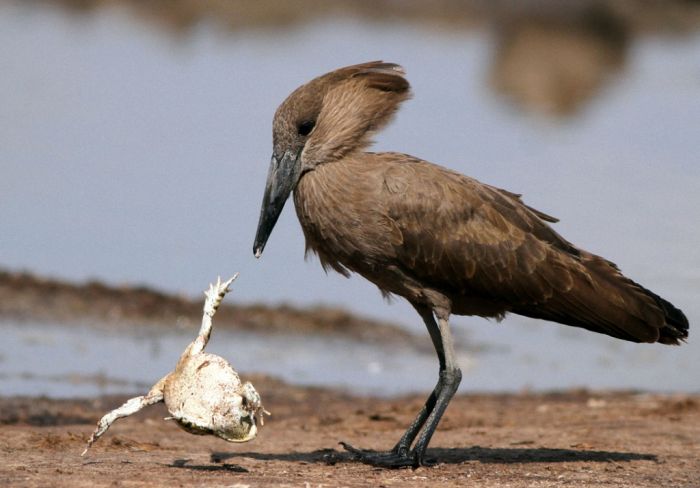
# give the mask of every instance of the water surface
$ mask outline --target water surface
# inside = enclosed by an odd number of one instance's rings
[[[73,17],[50,7],[0,5],[0,166],[0,265],[72,280],[99,279],[112,283],[144,283],[177,293],[198,294],[214,276],[241,272],[233,300],[339,305],[364,314],[396,320],[418,330],[423,328],[413,310],[402,301],[387,305],[373,286],[358,277],[325,276],[315,259],[303,260],[303,238],[291,206],[285,210],[260,261],[253,258],[252,245],[271,147],[271,118],[277,105],[294,87],[329,69],[374,58],[404,64],[415,93],[390,128],[377,137],[377,150],[399,150],[433,161],[523,195],[527,203],[561,219],[556,229],[576,244],[614,260],[629,275],[682,308],[694,324],[699,323],[700,243],[700,129],[700,35],[676,39],[652,36],[636,40],[628,52],[625,67],[574,118],[556,119],[527,115],[494,94],[486,82],[494,50],[492,34],[484,30],[446,31],[399,24],[371,24],[335,19],[292,29],[261,29],[225,34],[204,24],[185,37],[174,38],[111,8]],[[590,333],[514,317],[497,326],[481,319],[458,317],[452,321],[478,344],[492,344],[500,353],[473,359],[474,376],[465,375],[464,388],[504,389],[591,386],[700,390],[700,347],[694,339],[681,348],[631,345]],[[53,374],[53,364],[67,365],[59,373],[86,369],[112,375],[89,350],[98,338],[86,329],[69,360],[59,358],[67,348],[43,346],[41,357],[47,369],[35,372],[9,344],[22,344],[21,333],[51,337],[56,329],[2,324],[16,338],[0,346],[2,374]],[[321,367],[324,377],[308,371],[309,382],[353,384],[351,365],[332,362]],[[172,362],[169,357],[151,368],[146,361],[115,376],[148,383]],[[418,360],[409,376],[423,391],[432,387],[436,366],[428,356]],[[283,362],[245,363],[247,369],[287,375],[288,365],[303,362],[298,355]],[[152,342],[109,335],[109,342],[140,351]],[[371,387],[402,391],[415,385],[392,386],[400,375],[385,374]],[[274,359],[287,341],[272,340],[258,346]],[[181,352],[172,339],[152,339],[175,358]],[[75,343],[74,327],[57,332],[56,344]],[[307,358],[326,355],[323,345],[302,343]],[[355,346],[333,345],[327,355],[349,348],[350,354],[361,354]],[[243,357],[231,337],[231,359]],[[23,391],[19,379],[13,385],[7,392]],[[31,392],[61,393],[46,386]]]

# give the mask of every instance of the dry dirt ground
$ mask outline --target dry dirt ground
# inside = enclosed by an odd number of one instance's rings
[[[289,386],[268,378],[254,376],[253,380],[272,414],[255,441],[247,444],[230,444],[216,438],[192,436],[164,419],[165,410],[159,405],[116,423],[84,458],[79,455],[97,419],[127,397],[106,397],[88,400],[57,400],[22,398],[0,398],[0,486],[238,486],[334,487],[339,486],[617,487],[700,487],[700,396],[671,396],[631,393],[603,393],[579,391],[552,394],[462,395],[454,399],[431,445],[429,455],[437,464],[417,469],[386,470],[355,463],[337,446],[340,439],[365,448],[391,448],[423,401],[418,395],[397,399],[361,398],[330,390]]]

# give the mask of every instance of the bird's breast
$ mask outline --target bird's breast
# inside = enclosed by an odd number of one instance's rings
[[[352,200],[358,196],[359,189],[353,187],[343,171],[332,171],[327,168],[328,164],[320,166],[314,170],[305,174],[299,182],[294,192],[294,199],[297,215],[305,235],[308,247],[315,251],[329,253],[339,258],[348,254],[348,240],[358,231],[362,224],[361,217],[357,212]]]
[[[361,164],[335,162],[321,165],[304,175],[300,180],[294,192],[294,199],[297,215],[305,236],[307,249],[316,252],[324,265],[340,271],[339,267],[356,271],[366,275],[372,268],[379,266],[394,255],[393,239],[398,238],[392,222],[387,216],[381,200],[382,180],[375,177],[371,168]]]

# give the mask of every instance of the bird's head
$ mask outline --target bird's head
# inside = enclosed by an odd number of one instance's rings
[[[273,123],[273,151],[254,246],[254,254],[260,256],[286,201],[304,173],[311,171],[318,165],[337,161],[352,152],[360,150],[369,145],[371,135],[389,122],[401,103],[410,96],[410,85],[404,77],[405,72],[399,65],[377,61],[338,69],[314,79],[292,92],[276,111]]]

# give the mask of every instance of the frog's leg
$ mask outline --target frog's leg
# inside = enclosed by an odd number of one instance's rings
[[[141,396],[130,399],[121,406],[109,412],[100,419],[95,430],[89,439],[86,447],[81,455],[84,456],[95,441],[106,432],[111,425],[118,419],[124,417],[129,416],[139,411],[145,407],[163,401],[164,397],[163,393],[165,382],[169,375],[167,375],[155,384],[146,396]]]

